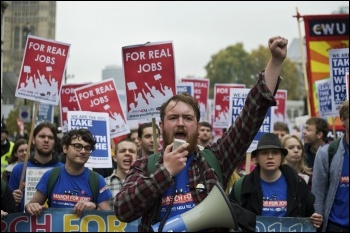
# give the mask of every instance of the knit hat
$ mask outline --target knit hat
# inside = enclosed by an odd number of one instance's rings
[[[257,148],[253,151],[252,152],[252,156],[255,157],[258,151],[264,149],[280,149],[282,153],[282,155],[286,156],[288,154],[288,150],[284,148],[282,148],[281,142],[277,135],[276,135],[273,133],[267,133],[262,136],[261,137],[258,143]]]

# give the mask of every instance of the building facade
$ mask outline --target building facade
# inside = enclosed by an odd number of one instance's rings
[[[4,104],[17,104],[19,100],[15,96],[15,92],[22,63],[27,37],[29,34],[48,39],[55,39],[56,25],[56,1],[4,1],[7,5],[6,9],[2,14],[2,60],[2,67],[1,71],[2,85],[2,95]]]

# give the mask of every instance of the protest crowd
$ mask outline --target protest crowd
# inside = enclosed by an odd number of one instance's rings
[[[81,111],[66,111],[60,132],[55,124],[47,121],[37,124],[28,135],[10,134],[5,122],[1,122],[1,220],[5,221],[16,214],[25,214],[39,218],[51,210],[64,209],[79,219],[89,214],[102,216],[106,212],[125,224],[124,230],[135,231],[206,231],[211,232],[226,231],[263,231],[259,222],[280,219],[290,218],[293,224],[303,221],[312,231],[327,232],[349,232],[349,99],[340,102],[337,113],[342,125],[342,136],[333,139],[329,138],[330,126],[324,117],[309,117],[298,130],[293,132],[287,120],[273,120],[273,108],[278,105],[275,97],[282,79],[280,73],[287,54],[288,39],[276,35],[268,40],[270,59],[264,70],[259,73],[256,83],[252,88],[237,93],[242,104],[231,122],[215,131],[215,121],[223,123],[224,115],[203,119],[202,104],[191,94],[182,92],[178,93],[174,90],[175,82],[164,82],[160,74],[154,74],[154,82],[142,84],[130,79],[126,84],[130,91],[128,95],[127,118],[123,113],[113,81],[78,86],[75,93]],[[156,52],[149,48],[148,55],[157,58],[156,54],[163,54],[163,58],[170,59],[171,50],[168,44],[164,44],[164,49]],[[226,216],[209,215],[213,210],[205,207],[211,202],[230,214]],[[132,47],[124,48],[126,66],[137,59]],[[129,128],[126,118],[133,119],[138,116],[145,116],[136,128]],[[206,210],[208,217],[195,216],[204,212],[199,210],[199,206]],[[270,119],[267,128],[265,119],[269,113]],[[179,216],[185,220],[180,224]],[[226,200],[223,205],[218,199]],[[148,108],[147,114],[141,108]],[[145,64],[141,70],[148,69]],[[51,96],[46,100],[54,101]],[[130,76],[130,70],[124,74]],[[129,229],[132,223],[137,225]]]

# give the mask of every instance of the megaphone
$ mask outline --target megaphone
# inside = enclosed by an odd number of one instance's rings
[[[182,214],[174,216],[166,221],[162,230],[165,232],[195,232],[209,228],[218,227],[227,228],[238,229],[238,224],[236,220],[236,217],[232,208],[229,200],[221,186],[219,184],[215,184],[215,185],[209,194],[199,205],[188,211]],[[159,223],[152,225],[153,232],[158,232],[159,227]]]

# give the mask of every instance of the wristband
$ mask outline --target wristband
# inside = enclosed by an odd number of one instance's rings
[[[93,202],[95,205],[96,206],[95,209],[96,211],[98,208],[98,204],[95,202]]]

